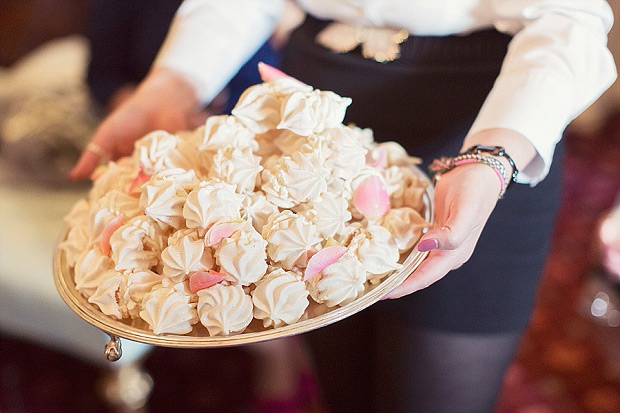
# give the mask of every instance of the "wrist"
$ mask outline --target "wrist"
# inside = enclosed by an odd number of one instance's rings
[[[500,128],[494,128],[481,131],[466,137],[461,150],[463,152],[476,145],[489,146],[499,146],[503,147],[505,151],[513,160],[517,170],[522,171],[536,158],[537,152],[531,142],[523,135],[513,130]],[[513,172],[513,168],[506,157],[485,153],[485,155],[492,156],[502,162],[509,174]]]

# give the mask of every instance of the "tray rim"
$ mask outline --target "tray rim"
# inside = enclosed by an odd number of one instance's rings
[[[393,272],[374,288],[347,305],[333,309],[324,314],[289,325],[257,331],[227,336],[197,336],[168,334],[170,335],[156,335],[152,332],[129,325],[106,315],[89,303],[76,288],[66,262],[66,258],[60,247],[62,241],[66,238],[71,227],[65,222],[54,250],[53,263],[53,276],[56,287],[61,297],[71,310],[88,323],[110,335],[141,343],[164,347],[179,348],[208,348],[236,346],[275,339],[305,333],[332,324],[359,312],[375,303],[398,286],[419,266],[429,253],[416,251],[415,246],[404,261],[402,268]],[[417,175],[428,183],[423,195],[423,202],[425,206],[424,217],[433,227],[434,221],[434,190],[431,180],[416,165],[412,165]]]

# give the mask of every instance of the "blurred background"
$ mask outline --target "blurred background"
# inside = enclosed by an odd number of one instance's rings
[[[179,0],[150,0],[148,13],[140,2],[83,0],[0,0],[0,412],[88,411],[93,412],[136,411],[248,411],[253,398],[252,378],[257,365],[256,354],[240,349],[210,350],[180,350],[148,347],[124,341],[124,356],[116,365],[106,362],[102,350],[108,338],[75,316],[61,300],[52,282],[52,253],[63,224],[62,219],[74,202],[85,196],[88,186],[67,182],[66,175],[104,114],[124,99],[146,73]],[[620,412],[620,82],[615,85],[567,129],[563,205],[558,217],[552,245],[533,317],[517,356],[506,377],[497,411],[531,413],[564,412]],[[225,112],[243,89],[258,80],[254,72],[256,60],[278,65],[278,50],[290,29],[303,17],[291,7],[279,29],[253,60],[210,107],[212,113]],[[323,412],[319,388],[306,395],[299,411]],[[620,23],[610,33],[610,48],[620,62]],[[619,22],[620,0],[609,1]],[[107,16],[120,25],[124,20],[130,32],[105,20]],[[111,12],[119,7],[125,8],[121,15]],[[108,27],[110,32],[102,36],[101,27]]]

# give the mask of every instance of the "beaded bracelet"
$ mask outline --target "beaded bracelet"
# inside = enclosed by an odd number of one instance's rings
[[[508,188],[509,187],[516,182],[519,172],[513,159],[505,150],[502,146],[491,146],[475,145],[466,150],[464,153],[470,153],[475,154],[488,153],[494,156],[503,157],[507,160],[512,169],[511,179],[508,184]]]
[[[439,180],[443,174],[453,169],[458,166],[474,163],[481,163],[490,167],[491,167],[498,177],[499,178],[501,187],[498,199],[502,198],[510,181],[504,165],[498,160],[492,157],[468,153],[464,153],[454,157],[444,157],[434,160],[432,164],[429,166],[429,170],[435,181]]]

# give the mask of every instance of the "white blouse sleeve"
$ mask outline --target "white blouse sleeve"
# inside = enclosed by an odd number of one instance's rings
[[[613,15],[607,3],[602,0],[493,0],[493,6],[499,18],[495,23],[497,30],[515,33],[500,73],[478,116],[465,140],[465,144],[476,144],[472,138],[476,132],[491,128],[506,128],[519,132],[531,141],[538,153],[537,158],[519,173],[520,182],[534,185],[546,177],[553,155],[554,149],[568,123],[602,94],[615,81],[616,73],[613,58],[606,46],[607,36],[613,21]]]
[[[177,12],[164,42],[155,61],[154,66],[171,68],[182,74],[194,87],[201,102],[206,103],[213,99],[237,72],[240,68],[270,36],[283,9],[283,0],[184,0]]]

